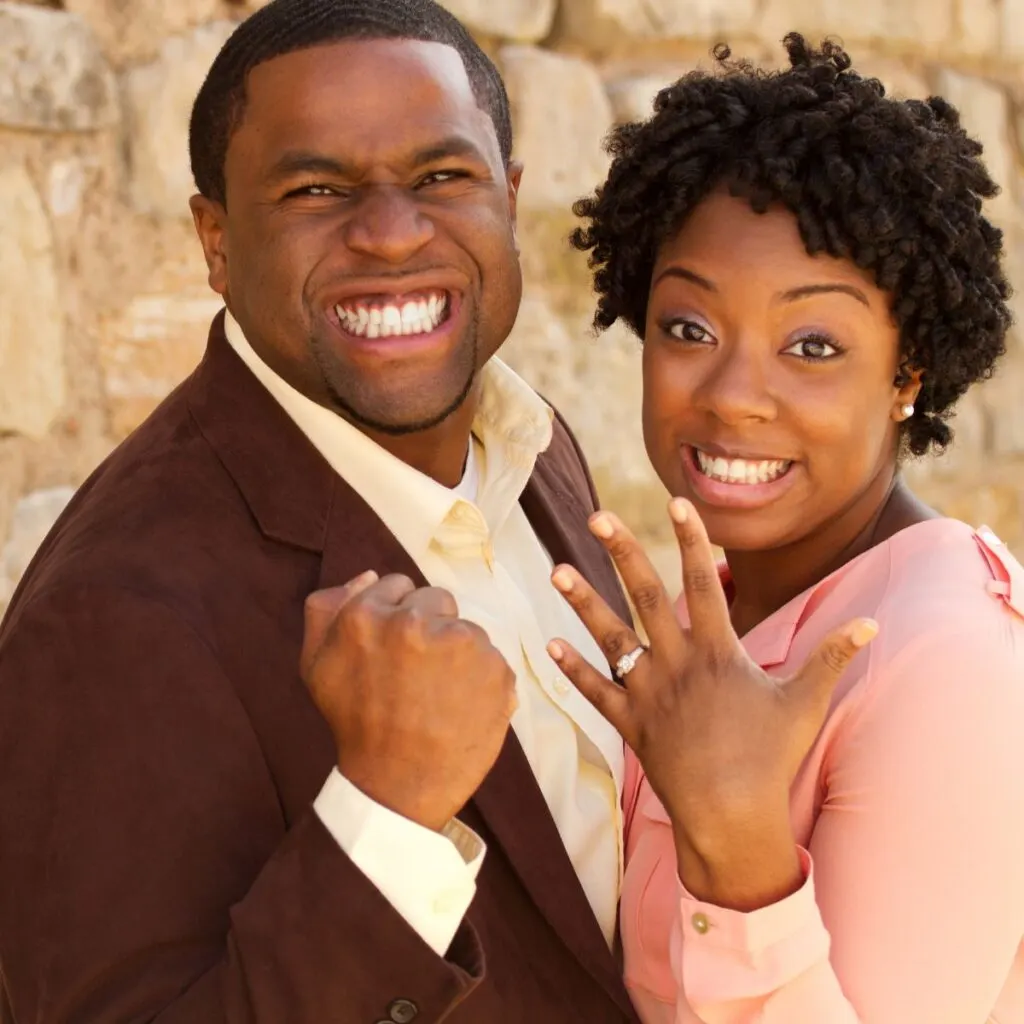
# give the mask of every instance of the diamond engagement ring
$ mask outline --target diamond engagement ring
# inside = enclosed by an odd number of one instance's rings
[[[615,672],[621,678],[625,678],[634,668],[642,655],[647,654],[647,647],[641,645],[631,652],[619,658],[615,666]]]

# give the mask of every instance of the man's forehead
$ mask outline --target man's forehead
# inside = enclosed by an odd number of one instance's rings
[[[489,115],[479,108],[460,55],[453,48],[440,44],[406,40],[348,40],[284,55],[255,68],[250,77],[246,109],[234,138],[250,156],[257,152],[277,160],[288,149],[315,150],[331,154],[340,160],[413,159],[447,140],[462,139],[467,155],[474,146],[482,159],[499,158],[496,134]]]
[[[328,43],[282,55],[258,65],[250,73],[247,84],[248,105],[270,109],[291,108],[282,112],[291,113],[296,104],[321,101],[347,111],[363,108],[391,108],[396,115],[402,110],[434,104],[447,107],[474,106],[476,102],[466,68],[458,51],[444,44],[403,39],[352,39]]]

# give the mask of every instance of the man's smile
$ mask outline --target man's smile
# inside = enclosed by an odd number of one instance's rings
[[[442,290],[430,289],[395,296],[371,295],[355,297],[337,305],[335,309],[342,329],[352,335],[371,339],[430,334],[448,319],[452,306],[450,293]]]

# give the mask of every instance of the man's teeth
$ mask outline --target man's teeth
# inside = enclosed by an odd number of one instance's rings
[[[770,482],[781,477],[791,467],[791,462],[783,460],[774,460],[754,461],[739,459],[728,459],[709,456],[697,449],[697,461],[703,474],[720,482],[749,485]]]
[[[336,311],[343,328],[351,334],[372,339],[415,335],[429,333],[436,329],[446,318],[449,306],[448,296],[442,292],[401,303],[368,303],[356,302],[337,306]]]

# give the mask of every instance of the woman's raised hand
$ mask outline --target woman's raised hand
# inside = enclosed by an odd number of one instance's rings
[[[789,788],[799,767],[823,725],[833,690],[851,660],[878,632],[873,620],[854,620],[831,634],[796,674],[783,680],[769,675],[746,653],[730,621],[729,609],[707,533],[692,503],[674,498],[669,508],[682,555],[684,589],[691,625],[683,629],[661,580],[638,541],[613,513],[600,512],[591,518],[591,530],[607,546],[645,630],[649,646],[621,676],[622,686],[610,681],[564,640],[554,640],[548,650],[562,671],[617,729],[639,758],[651,785],[673,822],[684,880],[693,893],[703,872],[712,891],[736,853],[736,844],[762,844],[766,856],[774,841],[792,873],[797,857],[788,824]],[[551,577],[613,665],[642,648],[640,638],[572,567],[557,566]]]

